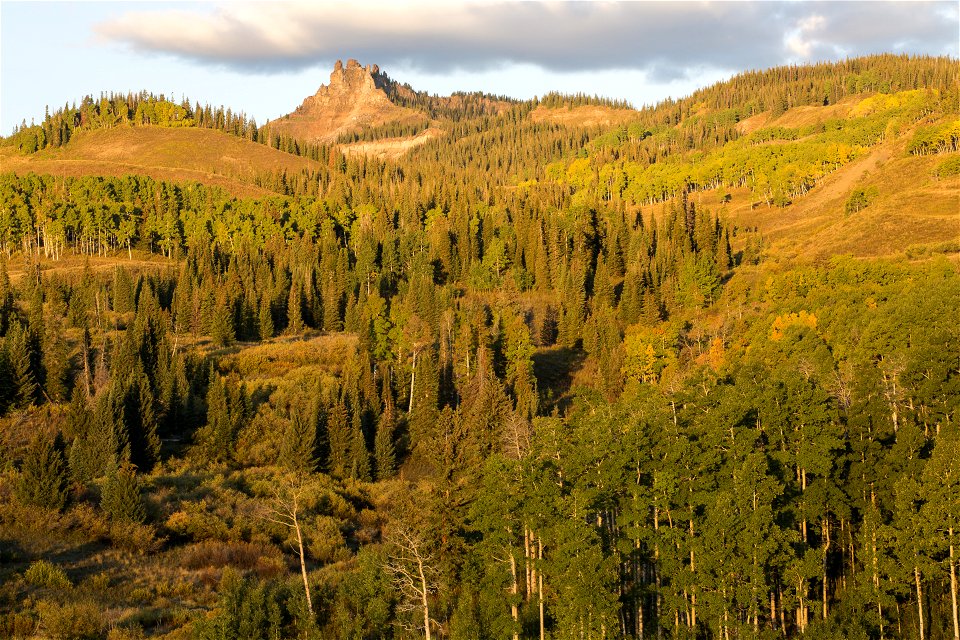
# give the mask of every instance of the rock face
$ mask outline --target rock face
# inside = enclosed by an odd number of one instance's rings
[[[349,59],[345,65],[338,59],[330,76],[329,84],[321,86],[315,95],[309,97],[292,113],[271,123],[271,129],[275,132],[313,141],[327,142],[335,140],[340,134],[357,130],[364,126],[373,126],[391,122],[407,123],[421,121],[423,116],[414,111],[397,105],[391,102],[385,90],[389,88],[390,80],[385,74],[381,74],[378,65],[361,66],[357,60]]]

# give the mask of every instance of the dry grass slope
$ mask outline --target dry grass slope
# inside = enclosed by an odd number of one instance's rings
[[[21,155],[10,147],[0,147],[0,161],[3,171],[26,172],[70,176],[99,175],[103,176],[146,175],[156,179],[176,181],[196,181],[221,187],[240,197],[266,195],[270,192],[251,183],[256,174],[285,170],[294,173],[319,166],[315,161],[289,154],[215,130],[192,128],[178,129],[146,126],[84,131],[75,136],[68,145],[55,149],[50,149],[28,156]]]
[[[960,177],[937,179],[933,170],[945,158],[937,156],[919,157],[907,155],[902,139],[878,145],[867,155],[827,176],[820,185],[785,208],[754,206],[755,202],[748,189],[732,190],[729,203],[723,203],[724,190],[699,193],[698,200],[713,211],[718,211],[742,228],[758,227],[765,240],[766,249],[772,258],[790,261],[820,260],[833,255],[849,254],[859,257],[897,256],[919,248],[960,242]],[[846,214],[846,204],[853,190],[875,188],[876,194],[869,206],[856,213]]]
[[[631,109],[617,109],[609,107],[589,105],[570,108],[548,108],[539,106],[529,113],[529,117],[534,122],[547,122],[570,126],[592,127],[597,126],[608,126],[628,121],[636,117],[637,112]]]
[[[363,155],[380,159],[389,159],[394,160],[401,157],[411,150],[443,135],[443,131],[439,128],[431,127],[413,137],[399,137],[367,142],[359,142],[340,146],[340,150],[347,155]]]

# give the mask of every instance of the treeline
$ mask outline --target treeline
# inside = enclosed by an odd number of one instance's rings
[[[687,125],[698,126],[702,121],[696,116],[676,127],[647,130],[639,123],[622,126],[597,137],[586,145],[590,155],[547,165],[545,178],[568,186],[575,191],[592,190],[601,200],[616,201],[621,198],[632,204],[652,204],[666,200],[685,190],[750,187],[757,202],[784,207],[814,187],[823,177],[864,153],[869,147],[925,122],[951,116],[957,110],[941,111],[943,105],[937,94],[917,90],[866,99],[854,107],[847,119],[834,118],[796,128],[773,126],[715,141],[713,145],[694,138]],[[914,154],[950,151],[956,147],[956,124],[947,123],[920,126],[909,146]]]
[[[313,159],[327,159],[328,147],[271,132],[268,125],[258,127],[254,119],[241,112],[234,112],[229,108],[196,104],[192,106],[185,97],[179,104],[162,94],[158,96],[144,91],[137,94],[101,94],[99,99],[86,95],[79,105],[65,105],[51,114],[48,108],[42,123],[27,125],[25,120],[6,141],[26,155],[47,148],[57,148],[67,144],[77,131],[126,126],[198,127],[218,130],[245,139],[267,145],[272,148]]]
[[[458,122],[497,114],[520,102],[507,96],[499,96],[478,92],[456,92],[447,97],[432,95],[426,92],[413,89],[409,84],[401,84],[393,80],[382,71],[378,71],[374,77],[378,87],[382,89],[394,104],[424,112],[431,120],[443,120]]]
[[[361,130],[343,133],[338,136],[336,144],[349,144],[362,141],[373,141],[391,138],[416,136],[430,127],[430,122],[426,120],[420,123],[405,124],[394,122],[372,127],[365,127]]]
[[[838,62],[826,62],[809,65],[793,65],[743,73],[709,87],[698,90],[686,98],[641,109],[642,117],[652,126],[659,124],[674,125],[693,116],[702,108],[717,112],[733,110],[738,120],[769,110],[776,116],[795,106],[821,106],[835,104],[847,96],[871,93],[887,94],[920,89],[933,91],[941,95],[945,105],[957,105],[958,62],[948,57],[940,57],[881,54],[850,59]]]
[[[598,106],[616,109],[633,109],[633,106],[627,101],[623,99],[614,99],[603,97],[596,95],[591,96],[583,93],[569,94],[564,94],[557,92],[551,92],[533,101],[535,106],[537,105],[549,108],[573,108],[583,106]]]

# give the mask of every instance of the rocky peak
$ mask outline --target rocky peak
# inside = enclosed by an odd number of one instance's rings
[[[312,106],[324,108],[342,108],[360,103],[371,105],[383,104],[390,101],[383,90],[389,81],[376,64],[363,66],[356,59],[348,59],[345,66],[341,60],[337,60],[330,75],[329,84],[321,86],[315,95],[306,99],[300,109]]]
[[[348,59],[345,64],[342,60],[337,60],[330,75],[329,83],[321,86],[314,95],[310,96],[291,114],[274,123],[276,130],[285,131],[297,137],[315,140],[330,140],[343,131],[354,130],[359,127],[393,121],[412,121],[421,117],[412,111],[394,104],[388,95],[395,89],[395,83],[374,64],[362,65],[355,59]]]

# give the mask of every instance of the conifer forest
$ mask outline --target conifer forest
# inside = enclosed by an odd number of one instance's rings
[[[960,63],[948,57],[878,55],[745,73],[682,98],[635,110],[624,101],[557,93],[527,101],[477,93],[431,96],[352,63],[344,72],[369,82],[407,116],[319,138],[297,138],[292,119],[258,123],[244,113],[151,93],[92,95],[55,108],[0,143],[0,637],[83,639],[667,639],[820,638],[947,640],[960,638]],[[178,139],[176,153],[113,165],[83,155],[97,140],[141,140]],[[201,166],[190,154],[204,145],[243,150],[249,165]],[[367,152],[408,138],[417,142],[401,154]],[[607,120],[576,121],[585,112]]]

